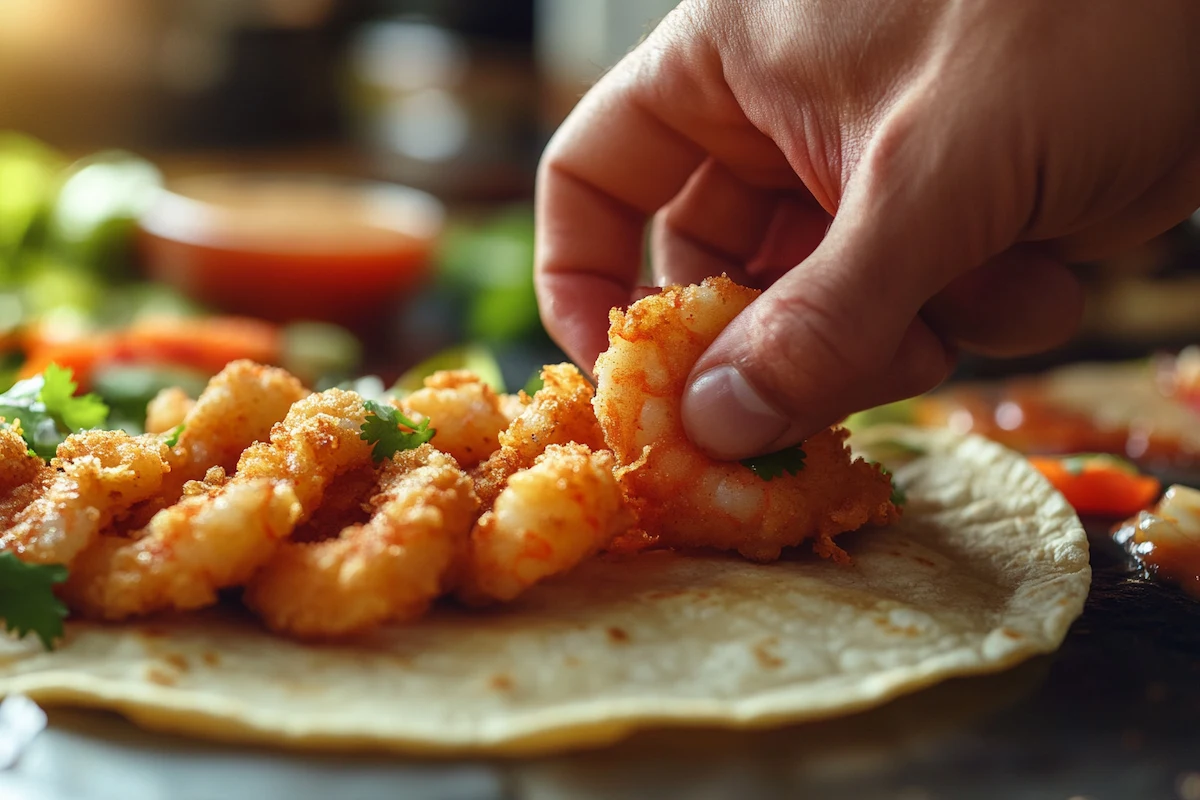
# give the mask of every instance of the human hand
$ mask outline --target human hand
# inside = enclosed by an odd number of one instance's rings
[[[689,437],[716,457],[738,458],[787,446],[857,410],[917,394],[944,380],[959,349],[1006,357],[1049,349],[1072,335],[1081,312],[1081,291],[1065,263],[1104,256],[1148,239],[1186,218],[1200,203],[1200,7],[1193,1],[1049,3],[1032,0],[811,0],[807,2],[687,0],[585,96],[548,145],[538,173],[536,282],[545,327],[571,356],[586,367],[606,345],[607,310],[630,302],[639,280],[646,219],[652,216],[652,260],[656,283],[691,283],[720,272],[767,291],[732,323],[697,363],[682,408]]]

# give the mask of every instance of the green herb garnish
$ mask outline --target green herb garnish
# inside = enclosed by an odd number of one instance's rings
[[[71,433],[104,426],[109,414],[108,406],[95,394],[75,396],[77,385],[72,379],[72,370],[51,363],[41,375],[20,381],[0,396],[0,414],[11,428],[19,419],[21,433],[31,452],[47,461],[54,457],[58,446]]]
[[[173,448],[177,446],[181,435],[185,429],[185,425],[181,423],[170,430],[163,434],[163,441],[168,447]]]
[[[806,454],[800,446],[792,446],[775,452],[741,460],[740,463],[752,471],[763,480],[769,481],[784,474],[795,475],[804,469]]]
[[[415,448],[431,440],[437,431],[429,426],[429,418],[416,423],[406,417],[396,408],[370,400],[365,400],[364,405],[368,413],[361,427],[361,438],[373,445],[372,455],[374,462],[379,463],[394,456],[398,452]]]
[[[8,551],[0,554],[0,616],[6,629],[22,637],[31,632],[36,634],[46,649],[51,649],[54,641],[63,635],[63,621],[67,614],[67,608],[54,594],[52,586],[67,580],[68,572],[66,566],[54,564],[49,565],[27,564]]]

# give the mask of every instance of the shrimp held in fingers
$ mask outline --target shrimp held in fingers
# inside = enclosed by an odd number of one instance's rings
[[[620,488],[613,474],[614,461],[609,451],[592,452],[584,444],[549,445],[530,468],[513,474],[490,510],[481,517],[471,532],[470,548],[458,591],[460,598],[471,604],[511,600],[547,576],[565,572],[600,551],[628,528],[633,519],[624,502]]]
[[[370,501],[374,512],[367,523],[345,527],[337,537],[314,543],[291,542],[284,545],[245,588],[244,601],[261,616],[268,628],[302,637],[333,637],[366,631],[384,622],[409,620],[420,616],[443,588],[443,576],[466,547],[467,535],[479,507],[469,479],[453,458],[426,445],[399,453],[381,469],[378,494]]]
[[[618,473],[637,509],[641,526],[666,546],[692,546],[736,550],[746,557],[764,562],[778,558],[782,548],[811,538],[819,554],[841,560],[847,556],[832,542],[835,535],[869,524],[885,524],[900,513],[891,501],[891,480],[876,466],[851,456],[844,443],[846,433],[834,427],[803,442],[804,469],[765,481],[741,463],[715,461],[693,445],[684,432],[679,408],[686,383],[695,362],[733,318],[759,294],[724,277],[707,279],[699,286],[673,287],[610,314],[609,348],[597,359],[595,410],[607,442],[623,467]]]

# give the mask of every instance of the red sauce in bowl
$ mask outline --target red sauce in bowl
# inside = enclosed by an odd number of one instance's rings
[[[349,323],[377,313],[397,300],[426,277],[443,221],[443,206],[432,196],[398,185],[307,177],[243,175],[194,177],[173,183],[141,219],[139,245],[148,273],[206,303],[234,313],[250,314],[278,321],[310,319]]]

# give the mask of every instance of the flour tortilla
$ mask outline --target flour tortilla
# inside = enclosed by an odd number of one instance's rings
[[[120,625],[71,623],[60,649],[46,654],[33,641],[0,641],[0,692],[22,692],[43,703],[92,706],[119,711],[145,727],[219,739],[327,749],[383,749],[404,752],[541,753],[610,742],[641,728],[671,726],[761,727],[848,714],[954,676],[997,671],[1057,647],[1084,604],[1090,580],[1086,537],[1072,509],[1022,458],[984,439],[942,431],[872,430],[855,447],[886,462],[899,440],[925,454],[891,466],[910,498],[903,521],[887,530],[866,530],[838,538],[855,559],[847,568],[802,552],[765,566],[730,557],[656,553],[599,559],[537,589],[510,606],[483,612],[441,607],[423,621],[342,645],[305,645],[266,634],[253,619],[232,608]]]

